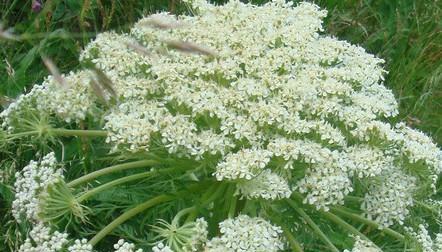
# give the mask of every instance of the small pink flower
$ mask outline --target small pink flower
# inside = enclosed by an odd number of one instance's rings
[[[32,11],[35,13],[37,13],[41,11],[43,7],[43,4],[41,0],[33,0],[32,3]]]

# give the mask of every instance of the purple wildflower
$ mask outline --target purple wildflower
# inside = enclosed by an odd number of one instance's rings
[[[43,7],[43,4],[41,0],[33,0],[32,3],[32,11],[35,13],[37,13],[41,11]]]

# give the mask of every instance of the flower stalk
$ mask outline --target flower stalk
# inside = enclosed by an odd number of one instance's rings
[[[77,198],[78,202],[81,202],[86,200],[95,195],[112,187],[132,181],[141,179],[156,175],[182,170],[183,169],[175,168],[165,168],[165,169],[150,171],[136,174],[123,177],[109,182],[92,189],[88,191],[79,197]]]
[[[158,161],[152,160],[139,160],[141,161],[137,161],[120,164],[101,169],[87,174],[74,180],[73,180],[67,184],[70,187],[74,187],[80,184],[82,184],[92,180],[98,177],[116,172],[124,171],[125,170],[130,169],[141,168],[151,166],[159,163]]]
[[[89,242],[93,247],[95,245],[108,234],[114,230],[117,227],[126,221],[144,211],[152,207],[162,203],[173,200],[176,197],[169,195],[163,195],[158,196],[147,201],[137,206],[122,214],[96,234]]]
[[[367,225],[378,229],[380,227],[379,224],[371,220],[365,218],[357,214],[355,214],[343,209],[342,207],[334,207],[330,209],[332,210],[331,211],[340,215],[342,215],[348,218],[362,223]],[[405,240],[405,236],[389,228],[386,228],[386,227],[381,229],[381,231],[393,237],[402,242],[406,241]]]
[[[363,239],[367,241],[375,247],[381,251],[381,249],[376,245],[367,237],[354,227],[343,220],[337,216],[329,212],[322,211],[321,214],[326,218],[338,225],[345,230],[351,233],[356,236],[358,236]]]
[[[7,135],[7,139],[12,140],[22,137],[29,136],[37,135],[41,137],[46,135],[49,136],[54,136],[69,137],[73,136],[80,137],[106,137],[107,135],[107,131],[101,130],[89,130],[69,129],[44,127],[37,130],[33,130],[16,133]]]
[[[303,252],[303,250],[300,244],[299,243],[287,227],[283,225],[280,225],[284,233],[284,234],[288,241],[293,252]]]
[[[303,218],[307,223],[310,227],[318,236],[330,249],[330,250],[336,252],[340,252],[328,238],[314,222],[304,211],[304,210],[297,206],[297,205],[293,200],[287,199],[286,202]]]

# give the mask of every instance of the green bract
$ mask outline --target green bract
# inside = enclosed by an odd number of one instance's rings
[[[88,157],[83,170],[73,154],[63,161],[65,174],[77,174],[75,179],[65,179],[55,159],[54,152],[44,156],[41,162],[33,161],[17,174],[16,199],[13,206],[14,216],[19,220],[24,217],[35,227],[20,251],[109,251],[120,236],[133,242],[118,241],[114,247],[116,251],[134,251],[136,246],[149,251],[232,251],[236,252],[305,251],[341,251],[354,245],[353,251],[401,251],[404,247],[425,251],[441,251],[442,235],[431,235],[424,224],[428,212],[440,218],[435,201],[428,201],[437,191],[437,181],[442,168],[442,152],[428,136],[397,121],[398,107],[392,92],[383,85],[383,61],[359,47],[323,34],[322,20],[327,14],[311,3],[302,3],[295,7],[281,0],[258,6],[232,1],[222,6],[215,6],[201,0],[187,2],[193,15],[176,17],[163,12],[141,19],[127,34],[101,33],[81,53],[80,60],[85,69],[62,76],[49,77],[2,112],[3,126],[7,131],[6,140],[39,136],[43,141],[49,137],[57,155],[61,151],[56,138],[78,136],[81,140],[77,152]],[[425,206],[426,215],[416,210],[415,205]]]

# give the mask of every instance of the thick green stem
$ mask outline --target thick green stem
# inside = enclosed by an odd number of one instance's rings
[[[200,190],[206,188],[208,184],[212,183],[212,181],[204,181],[194,185],[190,185],[187,189],[174,193],[174,195],[168,195],[164,194],[151,199],[129,210],[118,217],[110,223],[95,235],[88,243],[93,246],[99,242],[103,238],[124,222],[142,212],[150,208],[159,204],[167,202],[177,198],[183,198],[190,193],[190,194]]]
[[[120,164],[101,169],[88,174],[78,178],[72,181],[67,184],[69,187],[74,187],[78,185],[92,180],[100,176],[133,168],[140,168],[150,166],[157,164],[158,164],[158,161],[152,160],[140,160],[142,161],[137,161]]]
[[[144,178],[149,177],[153,175],[175,171],[180,170],[176,168],[164,168],[164,169],[152,171],[145,172],[132,175],[123,177],[109,182],[92,189],[83,194],[77,198],[77,201],[80,202],[86,200],[94,195],[95,195],[112,187],[118,185],[132,181],[137,180]]]
[[[367,241],[368,241],[381,251],[382,250],[378,247],[367,237],[354,227],[343,220],[337,216],[329,212],[324,212],[324,211],[320,213],[328,219],[338,225],[345,230]]]
[[[305,212],[299,207],[298,206],[293,200],[287,199],[286,202],[303,218],[314,232],[318,235],[321,240],[334,252],[340,252],[328,238],[321,230]]]
[[[367,219],[357,214],[355,214],[341,208],[335,207],[334,206],[331,210],[336,213],[344,216],[348,218],[362,223],[371,226],[375,228],[379,228],[380,226],[379,224],[373,221]],[[405,237],[401,234],[389,228],[382,228],[381,231],[395,238],[400,241],[404,242],[405,241]]]
[[[345,200],[348,200],[356,202],[362,202],[364,199],[360,197],[354,196],[349,196],[349,195],[345,197]]]
[[[47,128],[47,129],[28,131],[13,134],[7,135],[7,138],[10,139],[19,138],[19,137],[35,135],[43,135],[47,134],[53,136],[64,136],[68,137],[69,136],[90,137],[106,137],[108,133],[106,132],[108,131],[98,130],[77,130],[58,128]]]
[[[100,130],[76,130],[57,128],[52,128],[47,130],[50,135],[61,136],[75,136],[94,137],[106,137],[108,133],[106,132],[108,131]]]
[[[92,246],[96,245],[98,242],[117,227],[129,219],[146,210],[152,207],[165,202],[170,201],[174,199],[174,196],[166,195],[160,195],[141,204],[135,207],[124,213],[118,217],[113,221],[105,227],[92,238],[89,242]]]

